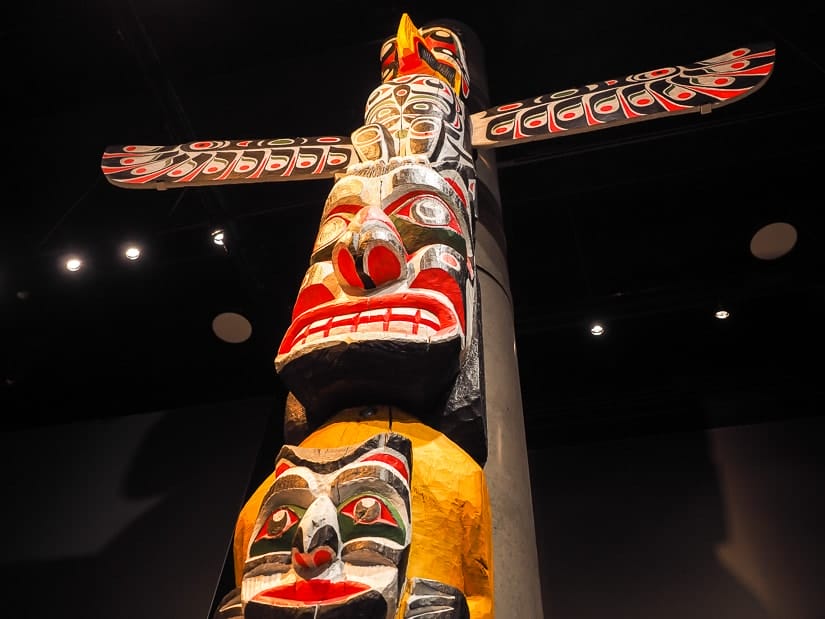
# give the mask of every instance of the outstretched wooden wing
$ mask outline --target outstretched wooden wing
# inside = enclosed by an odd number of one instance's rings
[[[754,46],[740,47],[724,54],[687,65],[668,66],[635,74],[493,107],[471,115],[473,146],[477,148],[494,148],[612,127],[616,125],[653,119],[668,115],[698,112],[703,113],[738,100],[754,92],[766,82],[773,69],[776,49],[772,43],[763,43]]]
[[[358,159],[348,137],[329,136],[310,138],[288,138],[264,140],[231,140],[221,141],[207,140],[169,146],[129,145],[108,147],[102,156],[101,167],[106,179],[114,185],[125,188],[164,189],[176,187],[331,178]]]
[[[775,48],[772,42],[738,48],[724,54],[687,65],[669,66],[497,106],[471,115],[472,145],[476,148],[495,148],[589,131],[676,114],[703,113],[738,100],[754,92],[766,82],[774,67]],[[131,145],[108,147],[102,157],[101,168],[109,183],[125,188],[164,189],[176,187],[333,178],[359,159],[349,137],[328,136],[324,137],[257,140],[207,140],[168,146]]]

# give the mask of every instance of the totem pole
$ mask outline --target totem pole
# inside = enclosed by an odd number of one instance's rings
[[[682,113],[705,112],[748,95],[764,83],[773,70],[773,45],[742,48],[692,65],[667,67],[497,106],[471,114],[467,105],[471,81],[460,32],[441,23],[418,29],[404,13],[397,31],[381,48],[381,82],[367,99],[364,124],[345,137],[202,141],[172,146],[111,146],[102,157],[105,178],[121,188],[161,188],[310,179],[334,179],[288,327],[275,356],[275,368],[289,391],[283,424],[286,443],[275,458],[273,471],[248,499],[236,522],[233,551],[236,587],[223,598],[214,618],[452,618],[492,619],[493,611],[492,507],[484,471],[487,449],[481,304],[475,258],[479,187],[478,158],[482,150]]]

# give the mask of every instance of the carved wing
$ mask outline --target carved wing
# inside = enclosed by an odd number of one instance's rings
[[[606,128],[626,123],[648,120],[667,115],[697,112],[708,113],[713,109],[740,99],[754,92],[766,82],[773,69],[775,57],[775,46],[770,42],[738,48],[724,54],[687,65],[668,66],[580,87],[568,89],[491,108],[471,115],[473,146],[477,148],[493,148]]]
[[[165,189],[177,187],[332,178],[336,172],[344,171],[349,164],[358,159],[348,137],[328,136],[328,137],[251,140],[201,141],[169,146],[128,145],[108,147],[102,157],[101,168],[106,179],[117,187],[147,189]]]
[[[621,124],[652,119],[667,115],[698,112],[705,113],[751,94],[766,82],[774,67],[775,47],[771,42],[738,48],[724,54],[687,65],[673,65],[493,107],[470,116],[474,148],[492,148],[607,128]],[[210,140],[167,146],[128,145],[108,147],[102,157],[101,168],[107,180],[118,187],[162,189],[177,187],[332,178],[359,158],[348,137],[328,136],[324,137],[257,140]]]

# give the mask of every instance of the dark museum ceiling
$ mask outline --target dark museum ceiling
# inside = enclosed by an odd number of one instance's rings
[[[378,81],[378,48],[406,10],[418,26],[440,17],[461,21],[476,33],[484,48],[491,105],[673,64],[687,64],[763,39],[777,43],[777,63],[773,75],[756,94],[706,115],[683,115],[497,150],[528,447],[586,437],[676,430],[820,414],[825,400],[822,377],[825,239],[821,188],[825,107],[825,8],[778,1],[768,8],[684,3],[663,13],[650,13],[650,3],[509,3],[482,9],[481,3],[310,3],[197,2],[99,0],[79,5],[70,2],[3,25],[7,60],[28,52],[28,62],[14,65],[20,87],[7,97],[7,118],[24,122],[24,175],[5,178],[14,189],[4,202],[0,270],[2,321],[0,407],[5,430],[271,395],[284,397],[272,361],[301,279],[329,181],[312,181],[164,191],[128,191],[108,185],[99,170],[100,155],[108,144],[174,144],[193,140],[346,135],[361,122],[365,97]],[[788,254],[766,261],[750,253],[751,238],[762,225],[789,222],[798,233]],[[222,312],[240,312],[252,323],[252,338],[242,343],[221,342],[212,331],[212,319]],[[75,274],[60,269],[60,259],[72,250],[84,254],[87,267]],[[133,263],[118,258],[122,242],[142,241],[145,255]],[[218,224],[227,229],[227,250],[211,244],[210,230]],[[717,303],[728,303],[733,314],[726,322],[712,318]],[[598,339],[587,332],[591,320],[603,319],[608,330]]]

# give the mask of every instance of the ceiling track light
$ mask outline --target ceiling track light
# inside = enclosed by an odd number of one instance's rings
[[[71,256],[66,259],[64,263],[65,269],[71,272],[75,272],[81,269],[83,265],[83,260],[76,256]]]

